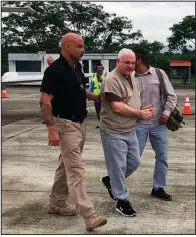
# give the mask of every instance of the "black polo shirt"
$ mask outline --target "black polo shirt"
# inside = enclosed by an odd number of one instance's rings
[[[53,116],[72,120],[74,122],[83,122],[87,115],[86,104],[86,92],[85,90],[86,86],[85,81],[85,77],[82,71],[82,67],[80,63],[76,63],[76,68],[73,68],[61,54],[60,57],[56,60],[45,70],[43,79],[40,91],[53,95],[54,97],[51,103],[52,103]]]

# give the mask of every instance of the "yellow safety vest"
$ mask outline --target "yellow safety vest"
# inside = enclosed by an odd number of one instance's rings
[[[97,75],[98,74],[94,73],[92,78],[93,84],[94,89],[93,92],[95,95],[100,95],[101,93],[101,89],[100,91],[101,85],[102,82],[98,81]],[[101,77],[104,79],[106,77],[107,73],[106,71]]]

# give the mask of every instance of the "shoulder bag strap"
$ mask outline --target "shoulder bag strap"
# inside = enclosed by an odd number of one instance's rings
[[[155,71],[159,80],[160,84],[160,88],[162,99],[163,97],[164,103],[166,100],[166,95],[164,87],[164,82],[163,84],[164,79],[162,74],[159,68],[155,68]]]

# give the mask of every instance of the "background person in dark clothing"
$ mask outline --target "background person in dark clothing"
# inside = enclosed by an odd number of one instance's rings
[[[47,63],[49,67],[54,61],[54,58],[51,56],[50,55],[47,59]]]

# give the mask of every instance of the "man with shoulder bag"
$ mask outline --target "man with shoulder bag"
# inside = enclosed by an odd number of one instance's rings
[[[164,71],[160,69],[156,69],[148,65],[149,54],[147,50],[141,49],[134,49],[136,56],[135,77],[139,84],[141,101],[143,107],[149,104],[154,104],[154,117],[150,120],[139,120],[136,127],[136,133],[139,141],[140,151],[141,156],[146,145],[147,140],[148,136],[152,147],[155,152],[155,165],[153,179],[153,188],[151,194],[152,196],[166,201],[172,201],[172,196],[165,191],[167,179],[168,167],[168,126],[170,126],[171,120],[171,115],[176,107],[177,97],[173,88],[169,80],[167,75]],[[160,83],[160,75],[162,75],[162,84]],[[164,94],[161,88],[163,83],[164,87]],[[173,130],[178,130],[176,128]]]
[[[176,105],[176,106],[172,112],[171,112],[169,117],[168,118],[166,125],[168,129],[168,130],[173,131],[173,132],[179,130],[177,129],[182,128],[182,125],[180,124],[185,124],[183,120],[184,117],[177,104]],[[163,75],[160,70],[159,68],[155,68],[156,73],[158,77],[160,84],[160,88],[163,102],[164,104],[167,100],[167,98],[165,90],[164,79]]]

